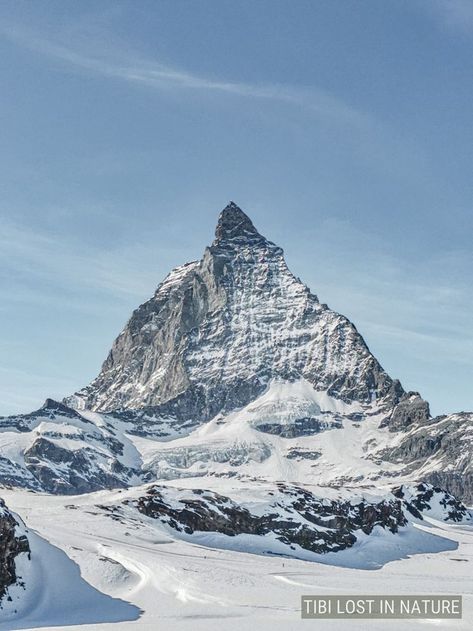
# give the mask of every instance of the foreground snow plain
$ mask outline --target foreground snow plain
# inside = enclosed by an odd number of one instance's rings
[[[26,574],[27,597],[13,602],[12,609],[2,612],[0,631],[31,628],[126,631],[133,628],[145,631],[191,629],[195,631],[214,629],[290,630],[298,628],[337,629],[471,629],[473,616],[473,526],[451,525],[429,518],[408,528],[400,536],[381,531],[357,542],[353,548],[340,552],[313,556],[316,562],[271,555],[253,545],[254,555],[238,550],[252,548],[247,538],[202,535],[190,541],[180,539],[163,525],[138,513],[132,507],[124,508],[118,520],[107,507],[119,505],[128,497],[136,497],[137,488],[125,491],[103,491],[85,495],[64,497],[14,490],[3,490],[2,494],[10,508],[22,517],[28,528],[31,542],[34,571]],[[463,619],[451,621],[416,620],[304,621],[300,620],[300,595],[305,594],[463,594]],[[188,486],[202,484],[202,478],[186,480]],[[234,550],[223,549],[230,541]]]

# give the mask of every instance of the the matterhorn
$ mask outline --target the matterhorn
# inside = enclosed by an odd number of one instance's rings
[[[284,557],[296,576],[299,566],[322,567],[340,580],[340,566],[362,569],[388,567],[384,564],[415,554],[449,554],[460,545],[456,533],[471,531],[471,514],[465,506],[473,500],[473,414],[462,412],[432,419],[427,402],[416,392],[405,392],[400,382],[386,374],[353,323],[324,304],[287,268],[282,249],[261,235],[245,213],[231,201],[220,214],[213,241],[200,259],[172,270],[148,301],[138,307],[114,342],[98,376],[88,385],[60,402],[48,399],[38,411],[0,419],[0,492],[7,504],[0,504],[0,629],[23,628],[37,619],[48,625],[89,624],[141,619],[171,610],[173,601],[187,603],[189,616],[199,616],[201,602],[223,619],[228,608],[240,612],[234,585],[252,585],[244,563],[266,576],[272,562],[284,586],[292,583],[280,567]],[[56,605],[67,588],[81,592],[71,611]],[[200,561],[191,563],[193,575],[186,574],[182,559],[192,551]],[[203,588],[206,572],[217,572],[214,587]],[[219,578],[232,584],[229,595],[218,587]],[[44,575],[46,564],[53,563],[57,577]],[[82,576],[76,578],[71,564],[79,564]],[[104,609],[103,617],[94,617],[93,607]],[[227,565],[236,562],[231,579]]]

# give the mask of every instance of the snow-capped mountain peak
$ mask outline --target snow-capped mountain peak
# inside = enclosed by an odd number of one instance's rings
[[[202,259],[174,268],[147,302],[137,308],[115,341],[98,377],[87,387],[60,403],[50,400],[37,412],[1,420],[0,478],[7,482],[57,493],[85,492],[100,488],[128,486],[151,480],[224,476],[333,485],[363,483],[407,475],[401,482],[424,481],[472,496],[468,473],[461,478],[455,472],[468,469],[468,459],[457,437],[470,423],[470,415],[432,419],[427,402],[416,392],[406,392],[381,367],[352,323],[326,306],[287,268],[282,249],[261,235],[246,214],[232,201],[219,215],[214,242],[204,250]]]
[[[369,403],[374,399],[395,402],[403,392],[400,384],[389,377],[370,352],[358,331],[347,319],[319,303],[317,297],[287,268],[282,249],[261,235],[248,217],[234,202],[230,202],[219,215],[214,243],[205,249],[202,259],[174,269],[159,287],[152,298],[137,309],[115,342],[99,376],[88,386],[66,401],[69,406],[103,411],[154,407],[156,413],[170,415],[181,420],[207,421],[218,413],[242,407],[261,394],[271,379],[295,380],[306,379],[317,390],[322,390],[339,399]]]
[[[221,212],[219,216],[215,232],[215,245],[226,241],[230,239],[238,239],[242,240],[257,239],[264,239],[255,227],[251,220],[238,205],[231,201]]]

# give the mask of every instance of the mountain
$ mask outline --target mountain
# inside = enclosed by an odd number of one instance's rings
[[[473,414],[465,412],[432,418],[428,403],[416,392],[405,392],[399,381],[387,375],[351,321],[328,308],[287,268],[282,249],[261,235],[246,214],[232,202],[220,213],[213,242],[200,259],[172,270],[149,300],[137,308],[116,340],[96,380],[61,402],[50,399],[32,413],[0,418],[0,487],[17,512],[36,526],[29,530],[0,502],[0,606],[7,629],[36,625],[38,619],[48,626],[138,619],[142,602],[124,603],[122,596],[148,593],[145,609],[155,607],[155,592],[174,593],[177,600],[216,604],[215,597],[203,594],[188,577],[188,564],[198,546],[204,546],[204,561],[209,549],[229,550],[362,568],[380,569],[386,562],[425,552],[447,553],[459,546],[472,524],[472,515],[463,503],[473,501]],[[253,580],[240,569],[238,576],[226,577],[233,584]],[[180,553],[157,551],[161,543],[175,543]],[[209,574],[209,567],[197,566],[199,582]],[[69,602],[74,592],[74,614],[60,603]],[[182,556],[184,567],[175,574]]]
[[[213,243],[205,249],[202,259],[174,269],[159,286],[152,298],[136,309],[115,342],[96,380],[61,403],[48,399],[41,410],[0,420],[0,480],[5,484],[61,494],[85,493],[104,488],[124,488],[158,480],[221,476],[289,481],[296,484],[354,484],[389,485],[394,477],[401,483],[430,482],[470,502],[473,497],[472,451],[472,415],[467,413],[431,418],[428,403],[417,393],[404,391],[399,381],[390,377],[371,353],[352,322],[325,306],[287,267],[282,249],[260,234],[246,214],[231,201],[219,215]]]
[[[244,212],[232,202],[220,213],[213,244],[205,249],[202,259],[174,269],[157,289],[153,297],[137,309],[114,343],[98,377],[88,386],[65,401],[71,407],[101,411],[154,407],[156,414],[171,414],[182,420],[207,421],[215,416],[245,405],[263,393],[273,378],[291,382],[303,378],[316,389],[342,401],[368,404],[375,400],[387,405],[397,401],[403,393],[401,385],[390,378],[370,352],[363,339],[352,323],[320,302],[288,269],[281,249],[261,235]]]
[[[391,378],[371,353],[352,322],[325,306],[287,267],[282,249],[261,235],[245,213],[231,201],[219,215],[213,244],[205,249],[202,259],[176,268],[161,282],[152,298],[136,309],[115,342],[96,380],[61,403],[48,399],[41,410],[0,420],[0,479],[5,483],[53,493],[84,493],[103,488],[124,488],[154,480],[221,475],[255,476],[265,479],[288,480],[297,483],[349,484],[385,481],[395,476],[407,482],[429,481],[469,501],[473,496],[472,457],[472,415],[465,413],[431,419],[429,405],[417,393],[404,391],[399,381]]]
[[[94,382],[60,402],[49,399],[35,412],[0,419],[0,484],[59,495],[85,494],[104,489],[136,489],[129,500],[136,511],[170,526],[175,533],[215,532],[228,536],[260,536],[295,555],[343,550],[380,528],[396,534],[431,509],[443,521],[469,521],[469,512],[449,492],[469,502],[473,498],[472,457],[473,414],[464,413],[432,418],[428,404],[417,392],[408,392],[384,371],[351,321],[328,308],[287,268],[282,249],[260,234],[245,213],[232,202],[220,213],[212,245],[205,249],[202,259],[174,269],[158,287],[152,298],[136,309],[115,342]]]

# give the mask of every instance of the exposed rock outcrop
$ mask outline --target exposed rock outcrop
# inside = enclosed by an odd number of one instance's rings
[[[417,485],[403,485],[393,490],[393,495],[401,499],[410,513],[416,517],[422,519],[422,515],[425,514],[444,521],[457,522],[463,522],[472,521],[473,517],[464,504],[449,493],[438,487],[435,487],[430,484],[421,483]]]
[[[274,423],[268,422],[260,423],[255,427],[261,432],[276,435],[286,438],[295,438],[303,436],[311,436],[327,429],[340,429],[342,426],[341,422],[330,421],[328,423],[316,418],[306,417],[304,418],[296,419],[292,422],[283,424],[279,423]]]
[[[6,507],[4,502],[0,498],[0,612],[2,608],[2,602],[9,599],[8,590],[12,585],[21,583],[23,577],[18,575],[16,567],[16,561],[19,554],[26,553],[29,558],[30,550],[28,540],[23,527],[10,511]]]
[[[385,460],[405,465],[405,472],[412,474],[417,471],[417,478],[442,488],[468,503],[473,503],[473,413],[459,413],[435,418],[413,426],[396,446],[387,449],[382,452],[381,457]]]
[[[394,533],[407,523],[400,501],[395,499],[376,502],[361,500],[356,503],[342,500],[330,500],[317,497],[304,488],[280,484],[275,492],[269,493],[276,496],[274,501],[269,501],[266,509],[256,513],[229,498],[207,490],[188,491],[155,486],[150,488],[147,494],[134,502],[137,509],[147,516],[158,519],[175,530],[190,535],[196,532],[212,532],[232,536],[244,534],[264,536],[275,535],[277,540],[291,548],[295,546],[318,553],[342,550],[352,546],[357,540],[356,531],[370,534],[377,525]]]
[[[429,421],[430,417],[430,410],[428,402],[423,399],[417,392],[409,392],[403,394],[398,402],[393,409],[390,415],[381,423],[381,427],[388,425],[391,432],[408,430],[412,425],[425,423]]]
[[[131,458],[129,452],[133,452],[132,442],[123,435],[128,426],[115,418],[97,417],[97,424],[61,403],[48,399],[40,409],[29,414],[0,418],[0,453],[3,436],[11,436],[7,443],[18,444],[17,450],[8,449],[5,455],[0,456],[0,485],[24,487],[35,491],[40,490],[58,494],[70,494],[83,493],[110,488],[121,488],[149,480],[148,473],[141,471],[139,454]],[[129,425],[130,430],[135,426]]]
[[[126,488],[126,475],[130,478],[136,472],[127,470],[117,459],[113,459],[108,471],[97,466],[95,453],[93,449],[86,447],[74,450],[61,447],[53,441],[40,437],[23,453],[26,467],[40,484],[42,489],[55,494],[70,494],[85,493],[107,488]],[[114,474],[125,474],[120,476]]]

